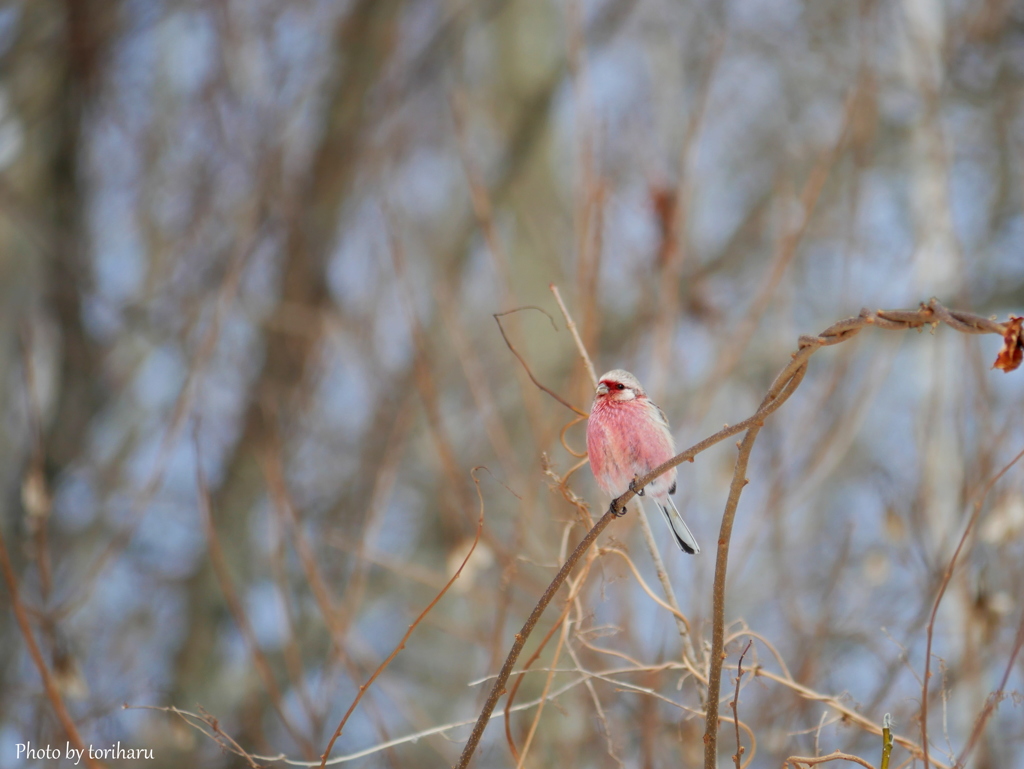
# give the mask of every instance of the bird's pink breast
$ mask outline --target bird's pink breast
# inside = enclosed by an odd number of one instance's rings
[[[625,402],[596,402],[588,421],[587,446],[592,470],[599,485],[607,495],[614,497],[626,491],[631,480],[636,476],[644,475],[674,455],[674,446],[671,435],[656,417],[656,408],[644,399]],[[655,497],[663,495],[675,480],[676,472],[675,467],[655,480],[648,488]]]

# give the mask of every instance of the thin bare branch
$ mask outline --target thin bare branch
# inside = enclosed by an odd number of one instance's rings
[[[515,357],[519,360],[530,379],[536,386],[560,403],[582,417],[587,417],[588,413],[579,409],[568,402],[555,392],[538,381],[522,356],[510,341],[502,325],[500,318],[506,315],[529,309],[538,311],[546,315],[551,322],[553,327],[557,330],[552,317],[544,310],[535,306],[525,306],[498,313],[493,316],[498,324],[501,334],[506,344]]]
[[[800,696],[810,701],[823,703],[842,715],[845,721],[854,725],[872,734],[883,736],[883,726],[874,722],[843,704],[834,696],[819,693],[790,679],[768,671],[760,667],[756,667],[752,672],[755,676],[769,679],[785,686]],[[920,745],[908,738],[893,733],[892,738],[893,742],[908,750],[914,757],[919,758],[923,756],[923,751]],[[938,762],[933,757],[932,764],[940,769],[952,769],[949,765]]]
[[[0,526],[0,567],[10,595],[12,610],[21,632],[37,670],[40,674],[47,697],[67,737],[76,750],[82,751],[82,758],[90,769],[100,769],[101,765],[86,751],[85,744],[66,707],[55,680],[45,661],[33,635],[32,629],[20,598],[17,579],[9,558],[6,542]]]
[[[736,729],[736,738],[737,750],[733,757],[736,769],[741,769],[741,759],[744,749],[741,743],[738,708],[740,693],[740,689],[743,673],[742,663],[753,642],[752,638],[747,643],[737,662],[737,674],[734,697],[730,703],[734,714],[734,722]]]
[[[598,383],[596,373],[593,364],[578,332],[577,327],[568,310],[562,298],[558,287],[552,283],[549,288],[553,294],[567,324],[567,326],[573,338],[590,380],[593,387],[596,387]]]
[[[198,439],[196,445],[196,477],[198,497],[207,536],[209,556],[229,610],[244,639],[273,706],[286,730],[309,758],[315,756],[315,750],[309,738],[298,730],[286,713],[283,694],[278,686],[270,663],[257,641],[252,625],[234,586],[223,551],[214,521],[209,489],[201,465]]]
[[[569,556],[529,616],[520,632],[516,634],[515,640],[503,666],[497,677],[457,764],[457,769],[466,769],[479,742],[498,700],[505,691],[505,686],[525,643],[543,612],[576,564],[606,527],[618,516],[610,509],[598,521]]]
[[[937,592],[927,626],[924,675],[922,684],[921,717],[922,744],[923,752],[922,760],[925,769],[929,767],[929,748],[927,719],[928,715],[928,695],[930,672],[931,653],[936,619],[939,607],[953,574],[959,556],[980,515],[983,504],[992,488],[1024,455],[1023,449],[994,476],[990,479],[980,491],[974,504],[971,516],[948,564]]]
[[[368,689],[405,647],[406,643],[416,628],[448,591],[461,574],[463,569],[475,550],[483,531],[484,511],[484,501],[475,471],[481,468],[477,466],[471,473],[474,481],[480,505],[476,533],[472,544],[457,570],[439,592],[410,625],[399,643],[392,652],[378,667],[366,682],[359,687],[359,692],[342,718],[322,755],[319,766],[323,769],[327,764],[329,756],[336,741],[340,737],[349,718]]]
[[[976,745],[983,731],[987,721],[1004,697],[1007,684],[1016,659],[1024,645],[1024,613],[1022,613],[1011,654],[1008,659],[999,687],[986,698],[986,702],[978,717],[967,742],[956,762],[955,767],[959,769],[965,765],[965,761]]]
[[[788,768],[789,764],[811,766],[838,760],[843,760],[858,764],[869,769],[876,769],[873,765],[857,756],[836,750],[836,751],[825,756],[807,757],[795,756],[791,756],[784,761],[783,766]]]

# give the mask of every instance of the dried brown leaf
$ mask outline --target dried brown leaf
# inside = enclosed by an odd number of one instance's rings
[[[1022,336],[1022,324],[1024,317],[1020,317],[1011,315],[1004,333],[1004,343],[998,354],[993,367],[1009,372],[1018,368],[1024,360],[1024,336]]]

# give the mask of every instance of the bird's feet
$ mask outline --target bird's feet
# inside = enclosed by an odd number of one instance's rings
[[[638,496],[644,496],[645,492],[644,488],[638,488],[636,485],[636,478],[634,477],[630,482],[628,486],[629,490]]]
[[[625,516],[628,511],[627,507],[624,505],[620,508],[616,508],[615,500],[613,500],[610,505],[609,510],[615,517],[621,517]]]

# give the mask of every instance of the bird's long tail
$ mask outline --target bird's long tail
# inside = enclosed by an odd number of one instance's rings
[[[677,544],[682,551],[689,554],[700,554],[700,548],[691,532],[683,520],[671,497],[665,494],[664,503],[660,500],[654,500],[661,510]]]

